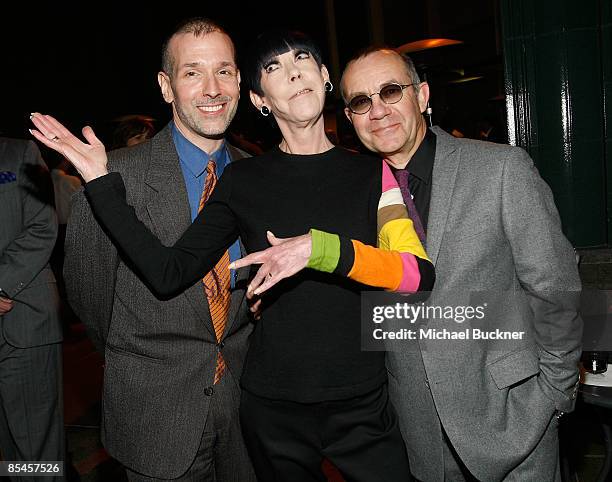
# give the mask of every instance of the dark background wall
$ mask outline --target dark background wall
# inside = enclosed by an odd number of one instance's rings
[[[307,2],[170,2],[161,7],[146,3],[89,3],[85,6],[67,6],[54,2],[17,5],[15,10],[0,17],[1,94],[0,134],[29,139],[29,112],[33,111],[52,113],[74,130],[90,123],[103,138],[113,126],[112,120],[124,114],[146,114],[155,118],[159,128],[169,119],[169,109],[161,98],[156,80],[163,38],[181,18],[204,14],[222,22],[235,40],[239,53],[258,32],[272,28],[296,28],[308,32],[318,41],[333,73],[338,71],[356,50],[376,41],[395,47],[424,38],[441,37],[461,40],[463,44],[412,53],[412,57],[431,85],[434,124],[477,138],[484,127],[494,141],[515,143],[528,149],[545,179],[551,184],[568,237],[578,246],[608,246],[612,229],[608,171],[611,124],[609,103],[612,81],[611,22],[612,0],[590,0],[578,3],[567,0],[433,0],[421,1],[369,0],[311,0]],[[239,113],[231,128],[270,146],[276,135],[259,117],[243,91]],[[341,139],[350,142],[351,127],[344,120],[341,101],[331,95],[326,117]]]
[[[285,27],[302,29],[315,37],[322,47],[326,58],[330,58],[325,0],[311,0],[307,3],[273,2],[170,2],[163,9],[145,4],[116,3],[69,7],[50,1],[41,6],[22,5],[13,13],[3,14],[0,20],[0,51],[3,66],[0,87],[3,94],[3,109],[0,118],[0,130],[6,134],[27,137],[27,114],[33,110],[49,112],[77,127],[86,122],[97,124],[127,113],[149,114],[161,120],[168,119],[168,110],[160,97],[156,79],[159,63],[161,42],[168,31],[182,18],[194,15],[207,15],[224,23],[235,40],[240,52],[258,32],[271,28]],[[457,5],[449,1],[437,0],[428,2],[378,1],[333,1],[340,66],[358,49],[369,44],[373,37],[371,23],[372,9],[377,8],[382,16],[384,42],[394,47],[429,36],[445,35],[465,40],[466,44],[447,56],[423,55],[416,60],[433,62],[431,80],[445,83],[448,79],[435,75],[438,71],[447,76],[445,63],[455,68],[465,67],[464,62],[475,65],[502,64],[495,36],[494,1],[470,0]],[[490,98],[500,93],[501,69],[490,90]],[[244,101],[237,122],[253,109]],[[440,91],[440,98],[455,103],[460,96],[446,96]],[[460,102],[455,110],[465,110]]]

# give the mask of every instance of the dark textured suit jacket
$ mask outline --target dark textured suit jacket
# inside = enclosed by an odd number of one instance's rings
[[[48,262],[57,237],[57,223],[53,206],[53,189],[48,171],[35,144],[30,141],[0,138],[0,172],[6,173],[5,178],[14,177],[15,181],[0,183],[0,287],[14,302],[14,308],[2,317],[3,334],[8,343],[19,348],[24,348],[62,342],[62,332],[58,312],[58,298],[55,279]]]
[[[183,293],[169,300],[158,300],[123,260],[95,220],[82,190],[73,197],[72,211],[67,230],[66,244],[65,279],[70,304],[89,330],[97,346],[105,351],[102,442],[109,453],[131,469],[158,478],[175,478],[186,470],[195,457],[205,425],[210,401],[206,388],[212,386],[218,348],[206,298],[201,283],[197,283]],[[183,176],[169,126],[149,141],[134,147],[111,152],[109,156],[109,170],[121,173],[126,185],[128,202],[135,207],[139,217],[164,244],[172,245],[191,223],[189,204]],[[223,352],[228,368],[237,380],[241,374],[248,338],[252,330],[244,299],[247,269],[241,271],[232,296],[232,303],[223,342]],[[229,146],[232,159],[247,157],[246,153]]]

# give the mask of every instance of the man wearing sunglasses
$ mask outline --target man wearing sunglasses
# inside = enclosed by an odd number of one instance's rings
[[[436,283],[430,302],[443,305],[448,295],[458,291],[495,291],[498,296],[511,291],[517,302],[510,311],[501,311],[495,326],[519,326],[525,333],[523,343],[504,350],[477,339],[455,344],[453,350],[440,350],[435,340],[417,340],[418,348],[388,352],[389,392],[398,411],[413,474],[422,481],[502,480],[523,481],[560,480],[558,458],[558,417],[573,408],[576,392],[582,328],[577,299],[581,288],[572,247],[563,234],[550,189],[540,177],[527,153],[519,148],[452,137],[437,127],[428,129],[423,116],[429,97],[429,86],[420,80],[411,61],[391,49],[371,48],[351,59],[344,72],[341,87],[346,106],[345,113],[364,145],[388,160],[399,182],[406,205],[414,208],[415,226],[436,269]]]

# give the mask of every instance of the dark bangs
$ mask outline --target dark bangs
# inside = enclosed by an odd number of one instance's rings
[[[263,68],[274,58],[292,50],[303,50],[309,52],[320,68],[322,64],[321,52],[317,45],[304,33],[297,31],[274,31],[263,33],[259,35],[251,46],[245,59],[244,66],[242,73],[247,83],[248,88],[252,90],[259,95],[263,95],[261,88],[261,73]]]

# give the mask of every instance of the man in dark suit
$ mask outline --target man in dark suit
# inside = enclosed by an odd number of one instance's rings
[[[105,354],[102,440],[106,449],[127,468],[129,479],[133,481],[162,479],[249,482],[255,479],[240,432],[238,410],[240,394],[238,383],[251,329],[244,300],[245,279],[233,272],[231,280],[231,304],[221,333],[216,333],[203,283],[198,283],[184,292],[165,300],[157,299],[124,262],[94,218],[84,195],[75,195],[67,232],[65,274],[69,302],[88,328],[95,343]],[[153,138],[135,147],[112,151],[108,167],[121,173],[125,180],[128,197],[140,217],[165,245],[173,245],[197,214],[203,191],[212,185],[212,170],[218,177],[227,163],[247,155],[224,141],[223,136],[238,106],[240,76],[231,39],[218,25],[206,19],[197,18],[182,23],[164,45],[161,71],[158,78],[163,98],[172,106],[173,120]],[[238,243],[229,249],[230,260],[241,256]],[[219,357],[223,359],[225,371],[219,372]]]
[[[436,269],[436,283],[429,302],[443,307],[453,295],[463,292],[496,291],[498,308],[508,297],[514,302],[510,310],[498,310],[495,327],[523,331],[526,337],[515,345],[470,339],[445,350],[439,340],[419,340],[416,348],[388,352],[389,392],[399,416],[414,476],[426,482],[471,480],[536,482],[559,480],[557,417],[573,408],[578,380],[578,362],[581,346],[582,321],[577,313],[580,284],[572,247],[561,231],[560,221],[550,190],[523,149],[491,143],[454,138],[438,128],[428,129],[423,116],[429,96],[427,83],[421,83],[411,61],[389,49],[371,49],[354,58],[345,68],[341,86],[347,114],[364,146],[386,158],[396,174],[407,206],[414,202],[426,249]],[[433,320],[430,327],[442,328],[450,322]],[[408,183],[402,186],[402,170]]]
[[[62,331],[58,311],[58,296],[54,277],[48,263],[57,237],[57,224],[53,203],[53,189],[48,171],[35,144],[28,141],[0,138],[0,299],[0,451],[5,461],[64,461],[64,437],[61,375],[62,371],[61,352]]]

